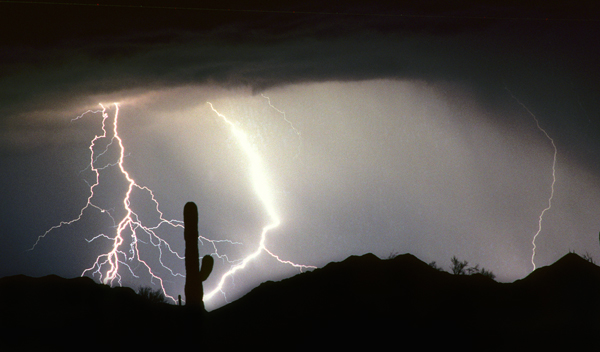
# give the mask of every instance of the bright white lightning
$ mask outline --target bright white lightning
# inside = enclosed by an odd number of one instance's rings
[[[98,256],[93,265],[82,272],[82,276],[88,273],[99,278],[105,284],[121,283],[121,271],[125,268],[133,277],[138,278],[133,268],[129,263],[134,261],[142,265],[153,280],[157,280],[165,296],[175,301],[174,297],[168,294],[163,284],[163,279],[140,254],[139,244],[151,245],[158,250],[158,263],[174,277],[184,277],[182,273],[177,273],[163,263],[163,255],[169,253],[181,261],[184,257],[171,249],[171,245],[163,238],[158,235],[156,231],[164,225],[183,229],[183,222],[178,220],[166,220],[159,208],[159,203],[151,189],[145,186],[140,186],[131,176],[124,166],[125,150],[122,140],[118,133],[119,107],[115,102],[115,109],[112,134],[107,127],[109,116],[105,107],[101,104],[102,110],[89,110],[70,121],[73,122],[82,118],[87,114],[93,114],[102,113],[102,134],[95,136],[89,144],[90,155],[89,164],[86,169],[91,170],[95,176],[95,182],[89,188],[89,194],[86,204],[81,209],[77,217],[68,221],[63,221],[47,230],[43,235],[39,236],[30,250],[34,249],[44,237],[52,231],[81,220],[86,210],[90,208],[96,209],[110,217],[116,230],[114,235],[98,234],[86,242],[90,243],[97,240],[104,240],[111,243],[109,251]],[[100,175],[102,171],[113,167],[118,167],[128,186],[122,201],[122,205],[126,213],[124,217],[117,223],[110,211],[94,204],[95,190],[100,183]],[[130,201],[132,193],[137,190],[148,193],[158,215],[158,225],[150,227],[142,224]],[[99,157],[107,152],[111,148],[118,148],[118,161],[97,166]],[[211,243],[213,248],[213,255],[227,259],[225,255],[220,255],[217,250],[217,243],[240,244],[226,240],[213,240],[200,236],[199,240]],[[103,140],[107,142],[102,152],[98,153],[99,143]],[[145,234],[147,238],[146,242],[140,238],[140,234]]]
[[[173,255],[181,261],[184,257],[171,249],[171,245],[155,232],[163,225],[183,229],[183,222],[179,220],[168,220],[163,217],[158,201],[150,188],[139,185],[125,168],[124,161],[126,156],[124,144],[118,132],[119,112],[119,105],[115,103],[115,111],[112,123],[112,129],[109,128],[110,117],[104,105],[98,110],[88,110],[70,121],[74,122],[89,114],[102,114],[101,134],[95,136],[91,141],[88,148],[90,152],[89,163],[83,171],[89,170],[96,176],[93,183],[85,181],[89,187],[89,195],[85,204],[80,210],[78,216],[68,221],[62,221],[37,238],[30,250],[34,250],[41,240],[53,231],[82,220],[88,210],[95,209],[109,217],[116,230],[113,234],[100,233],[85,241],[89,243],[96,241],[108,241],[110,249],[96,258],[92,266],[84,270],[81,275],[91,274],[98,277],[100,281],[106,284],[122,283],[121,271],[126,270],[133,278],[138,278],[137,271],[130,263],[135,262],[141,265],[153,280],[157,280],[165,296],[175,301],[174,297],[168,294],[163,284],[163,279],[144,257],[140,253],[140,244],[154,246],[158,251],[158,263],[174,277],[184,277],[183,274],[175,272],[163,262],[163,253]],[[223,286],[227,278],[246,267],[247,263],[257,257],[264,251],[281,263],[293,266],[301,270],[315,267],[293,263],[282,259],[267,248],[266,243],[267,232],[279,226],[281,222],[275,203],[275,198],[269,184],[261,159],[252,146],[246,134],[223,115],[217,112],[211,104],[211,108],[230,126],[232,133],[249,160],[252,185],[269,218],[269,223],[262,229],[258,249],[241,260],[231,261],[225,255],[218,252],[217,245],[226,244],[242,244],[226,240],[212,240],[199,235],[200,242],[207,241],[212,245],[212,255],[224,259],[234,266],[224,274],[215,290],[205,295],[205,300],[211,299],[217,291],[223,293]],[[121,201],[125,214],[118,222],[112,213],[115,208],[107,209],[95,204],[96,189],[100,184],[101,173],[110,168],[117,168],[127,184],[127,189]],[[158,225],[151,227],[143,225],[131,203],[132,194],[139,191],[148,193],[158,215]],[[98,165],[100,157],[110,150],[116,149],[118,153],[117,161]],[[269,101],[269,106],[284,115],[284,120],[289,123],[297,135],[301,135],[286,117],[284,112],[274,107]],[[140,239],[142,235],[146,236],[144,240]]]
[[[245,257],[241,262],[235,265],[223,275],[215,288],[204,296],[205,301],[210,300],[218,291],[223,293],[223,286],[226,279],[234,274],[238,271],[244,269],[248,263],[257,257],[264,251],[280,262],[286,264],[291,265],[301,270],[307,268],[316,268],[312,266],[296,264],[290,261],[283,260],[269,250],[265,244],[268,232],[280,225],[281,221],[276,209],[274,196],[269,184],[267,174],[263,166],[262,160],[251,144],[246,133],[240,129],[224,115],[218,112],[210,102],[207,102],[211,109],[229,126],[232,133],[238,142],[241,148],[248,158],[250,166],[250,178],[254,191],[265,209],[269,217],[269,223],[263,227],[260,237],[258,248],[253,252]],[[269,99],[269,105],[279,111],[280,111],[271,105]]]
[[[557,153],[558,151],[554,141],[549,135],[546,130],[542,128],[536,116],[517,98],[513,94],[506,86],[505,88],[513,99],[527,111],[533,118],[535,122],[537,127],[545,136],[550,142],[554,150],[553,154],[552,173],[551,193],[548,199],[548,203],[547,207],[543,209],[539,217],[538,222],[538,229],[533,238],[531,243],[533,247],[532,252],[531,262],[534,270],[536,269],[535,260],[534,262],[536,251],[536,239],[541,232],[542,228],[543,217],[546,212],[551,209],[552,205],[552,200],[554,196],[554,188],[556,180],[556,174],[555,176],[556,169]]]

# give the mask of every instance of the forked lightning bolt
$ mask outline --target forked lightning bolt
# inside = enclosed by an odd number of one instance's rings
[[[293,266],[302,270],[308,268],[315,268],[314,266],[302,265],[294,263],[290,261],[283,260],[267,248],[266,241],[268,232],[280,225],[281,220],[276,208],[274,196],[269,184],[267,174],[263,167],[262,160],[251,144],[246,133],[240,129],[231,121],[225,116],[217,111],[212,104],[213,103],[207,102],[210,107],[230,128],[233,135],[239,143],[240,147],[249,159],[250,174],[250,178],[254,191],[265,209],[269,217],[269,223],[263,227],[260,237],[259,244],[255,251],[245,257],[242,261],[235,265],[223,275],[215,288],[204,296],[204,300],[208,300],[219,292],[224,294],[223,289],[226,279],[241,270],[245,268],[248,263],[264,252],[273,257],[281,263]],[[274,108],[269,102],[269,105]]]
[[[552,178],[551,189],[550,195],[548,199],[548,203],[547,207],[543,209],[539,217],[538,224],[538,229],[533,237],[532,242],[532,254],[531,261],[534,271],[536,268],[535,262],[536,246],[536,239],[541,232],[542,228],[543,217],[546,212],[551,209],[552,205],[552,200],[554,196],[554,188],[556,180],[556,174],[555,176],[556,169],[557,153],[558,151],[554,141],[549,135],[546,130],[541,127],[539,121],[535,115],[517,98],[513,94],[506,86],[505,88],[513,99],[527,111],[533,118],[535,122],[537,127],[545,136],[550,142],[553,148]]]
[[[118,132],[119,105],[115,102],[111,129],[109,128],[111,119],[104,105],[100,104],[101,109],[87,111],[71,120],[73,123],[89,114],[101,114],[102,119],[101,128],[102,133],[94,136],[89,145],[90,156],[88,165],[83,171],[89,170],[93,173],[95,181],[89,185],[89,193],[86,203],[80,210],[78,216],[68,221],[62,221],[57,225],[53,226],[40,236],[29,250],[34,250],[41,240],[52,232],[81,220],[88,211],[95,210],[108,216],[116,231],[111,234],[100,233],[86,240],[88,243],[96,241],[107,241],[108,249],[105,253],[98,255],[92,265],[81,273],[82,276],[90,274],[106,284],[121,283],[123,269],[135,278],[139,278],[139,271],[137,267],[141,266],[151,279],[157,281],[165,296],[175,301],[174,297],[168,293],[163,284],[164,279],[150,263],[150,259],[157,260],[161,268],[174,277],[185,277],[180,273],[176,272],[164,263],[163,256],[168,255],[180,260],[185,258],[172,249],[168,241],[163,237],[159,236],[158,231],[161,226],[168,226],[174,228],[183,228],[183,222],[179,220],[169,220],[165,219],[153,191],[149,188],[138,184],[124,166],[125,148]],[[207,301],[218,292],[224,293],[223,286],[227,278],[246,267],[247,263],[265,252],[281,263],[293,266],[301,270],[315,267],[293,263],[282,259],[267,248],[266,243],[267,233],[278,226],[281,221],[276,209],[274,196],[269,184],[260,157],[252,147],[246,134],[220,113],[209,103],[212,110],[227,123],[243,151],[250,161],[250,178],[255,192],[268,214],[269,222],[262,230],[258,247],[254,252],[240,260],[232,261],[218,251],[217,245],[238,245],[242,243],[225,240],[213,240],[200,236],[199,240],[212,244],[211,254],[227,261],[232,267],[221,278],[216,288],[203,297]],[[127,189],[120,204],[125,215],[117,221],[113,208],[107,209],[95,204],[96,189],[100,184],[101,174],[110,168],[118,168],[120,174],[126,183]],[[148,226],[142,223],[131,202],[133,192],[145,192],[149,194],[157,215],[156,226]],[[115,148],[118,156],[116,161],[99,165],[99,158]],[[140,250],[140,245],[151,245],[158,253],[156,258]],[[285,113],[275,108],[269,101],[269,106],[283,114],[286,121],[291,124],[285,117]],[[292,126],[295,132],[300,133]]]
[[[109,116],[105,107],[101,104],[101,110],[89,110],[75,118],[71,122],[78,120],[89,114],[101,113],[102,119],[101,134],[95,136],[89,146],[90,154],[89,165],[85,168],[92,171],[95,176],[95,182],[90,185],[88,198],[86,203],[81,209],[78,216],[68,221],[63,221],[47,230],[43,235],[39,236],[30,250],[34,249],[44,237],[53,231],[81,220],[87,210],[94,209],[109,216],[116,229],[114,234],[99,234],[86,241],[91,242],[103,239],[109,243],[109,250],[105,253],[98,256],[91,267],[84,270],[81,275],[90,273],[105,284],[112,284],[116,281],[120,286],[122,270],[127,270],[133,277],[139,278],[131,263],[141,264],[150,277],[158,282],[165,296],[175,301],[174,297],[167,292],[163,284],[163,279],[140,252],[140,244],[150,245],[158,251],[157,260],[161,267],[176,277],[184,277],[183,274],[175,272],[163,262],[163,255],[170,255],[180,260],[184,259],[182,255],[171,249],[171,245],[165,239],[158,235],[157,231],[162,225],[177,228],[183,228],[183,222],[178,220],[166,220],[159,208],[159,203],[151,189],[140,185],[134,180],[124,166],[125,150],[122,140],[118,133],[119,105],[115,103],[115,111],[112,123],[112,131],[108,128]],[[100,178],[102,171],[112,167],[117,167],[127,184],[127,190],[122,200],[122,205],[125,215],[117,222],[109,210],[96,205],[94,201],[96,187],[100,184]],[[155,208],[158,217],[156,226],[146,226],[140,220],[131,203],[132,193],[138,191],[147,192],[150,196]],[[110,148],[117,148],[118,157],[116,162],[103,165],[97,165],[99,157],[108,152]],[[226,240],[216,241],[200,236],[201,240],[206,241],[212,244],[213,255],[227,259],[225,255],[220,255],[217,250],[217,244],[225,242],[231,244],[240,244]],[[106,144],[100,152],[96,149],[102,149],[99,145],[104,142]]]

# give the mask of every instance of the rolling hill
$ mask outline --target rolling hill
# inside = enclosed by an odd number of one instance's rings
[[[117,350],[148,348],[189,348],[190,345],[231,350],[249,347],[280,350],[362,348],[414,346],[427,350],[456,347],[466,350],[529,350],[571,348],[590,344],[600,327],[600,268],[571,252],[550,266],[539,268],[523,279],[510,283],[499,283],[483,275],[455,275],[435,269],[409,253],[385,260],[370,254],[355,256],[278,282],[266,281],[238,300],[207,314],[193,313],[183,307],[146,302],[131,289],[101,285],[88,278],[65,279],[55,276],[36,278],[13,276],[0,279],[0,313],[5,324],[0,345],[1,350],[32,350],[54,348],[65,350],[79,350],[100,343]]]

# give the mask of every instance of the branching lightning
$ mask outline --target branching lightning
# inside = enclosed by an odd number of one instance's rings
[[[175,228],[183,228],[183,222],[179,220],[165,220],[153,191],[148,187],[139,185],[131,176],[124,166],[125,150],[122,140],[118,132],[119,105],[115,103],[115,109],[112,132],[108,127],[109,116],[105,107],[101,104],[101,110],[89,110],[70,121],[74,122],[89,114],[101,113],[102,119],[101,134],[95,136],[89,144],[90,155],[89,164],[84,171],[90,169],[95,176],[95,182],[89,186],[89,195],[86,203],[81,209],[78,216],[68,221],[63,221],[47,230],[43,235],[39,236],[30,250],[35,249],[39,242],[51,232],[60,228],[80,221],[88,209],[95,209],[110,217],[116,229],[113,235],[99,234],[86,241],[90,243],[99,240],[105,240],[110,244],[107,252],[98,256],[91,267],[84,269],[81,275],[91,274],[98,277],[101,282],[112,285],[116,282],[121,285],[121,270],[126,270],[135,278],[139,278],[131,263],[140,264],[150,276],[152,281],[157,280],[165,296],[175,301],[174,297],[168,294],[161,277],[140,252],[140,243],[152,246],[158,250],[158,264],[176,278],[185,276],[175,271],[163,262],[163,255],[170,254],[181,260],[185,258],[172,249],[168,241],[157,234],[157,230],[163,225]],[[110,209],[103,208],[94,203],[95,189],[99,186],[101,173],[105,170],[113,167],[118,167],[120,173],[127,183],[127,190],[122,200],[122,206],[126,214],[117,222]],[[138,191],[147,192],[150,196],[158,216],[158,224],[154,226],[147,226],[143,224],[131,203],[132,193]],[[118,161],[97,166],[99,157],[108,152],[110,148],[116,148],[118,153]],[[217,252],[217,243],[241,244],[226,240],[216,241],[200,236],[201,240],[211,243],[213,248],[213,255],[227,258]],[[98,153],[101,141],[106,143],[104,149]],[[146,241],[142,240],[141,235],[147,236]]]
[[[549,135],[545,129],[541,127],[539,121],[535,115],[517,98],[514,95],[506,86],[505,88],[513,99],[527,111],[533,118],[535,122],[537,127],[545,136],[550,142],[553,148],[552,178],[551,189],[550,195],[548,199],[548,203],[547,207],[543,209],[539,217],[538,222],[538,229],[533,237],[532,242],[532,253],[531,262],[534,270],[536,269],[535,260],[534,262],[536,251],[536,239],[541,232],[542,228],[543,217],[546,212],[551,209],[552,205],[552,200],[554,196],[554,188],[556,180],[556,167],[557,155],[558,151],[554,141]]]
[[[157,281],[164,295],[176,302],[175,295],[169,294],[163,283],[165,279],[150,263],[151,259],[160,265],[160,270],[174,277],[185,277],[164,263],[163,256],[167,255],[178,260],[183,260],[184,256],[175,251],[165,237],[158,234],[158,229],[162,226],[183,229],[183,221],[165,219],[155,194],[150,188],[138,184],[124,166],[124,161],[126,156],[124,144],[118,132],[119,112],[119,104],[115,103],[111,129],[111,118],[106,107],[100,103],[101,109],[87,111],[71,120],[71,124],[89,115],[101,114],[101,133],[94,136],[89,145],[89,163],[82,172],[90,170],[95,178],[93,182],[84,181],[89,185],[89,193],[85,205],[79,210],[79,214],[71,220],[61,222],[40,235],[29,250],[34,250],[47,235],[64,227],[82,220],[87,212],[95,210],[109,217],[114,229],[113,234],[101,233],[85,239],[89,244],[96,241],[107,241],[109,250],[97,256],[92,265],[84,270],[81,274],[96,277],[104,284],[115,284],[122,285],[122,275],[125,271],[134,278],[139,278],[140,268],[145,274],[150,276],[152,282]],[[231,261],[225,254],[219,254],[217,244],[239,245],[242,243],[225,240],[213,240],[200,236],[201,242],[207,241],[212,247],[211,255],[221,258],[232,266],[220,279],[216,287],[203,297],[206,302],[219,291],[226,298],[223,287],[227,279],[246,267],[248,263],[264,252],[282,263],[302,270],[316,267],[297,264],[283,259],[268,249],[266,244],[268,232],[280,225],[281,221],[276,208],[275,198],[261,159],[250,143],[247,135],[226,117],[218,112],[211,103],[208,103],[213,111],[226,123],[249,161],[249,175],[253,188],[268,216],[268,223],[263,227],[257,249],[240,260]],[[127,186],[118,209],[125,212],[119,219],[114,208],[109,209],[96,204],[97,189],[101,182],[101,174],[111,168],[117,168]],[[148,226],[142,223],[132,203],[132,195],[136,192],[145,192],[150,197],[157,215],[157,226]],[[117,154],[116,161],[100,163],[99,158],[110,151]],[[284,112],[274,107],[267,96],[262,96],[267,99],[270,107],[281,113],[299,137],[300,133],[286,117]],[[155,247],[154,257],[145,250],[140,251],[141,245]]]
[[[217,111],[211,103],[207,102],[211,109],[229,126],[232,133],[238,142],[241,148],[248,158],[250,163],[250,178],[254,191],[265,209],[269,217],[269,223],[263,227],[260,237],[258,248],[253,252],[245,257],[241,262],[235,265],[223,275],[218,283],[217,287],[205,295],[203,299],[208,300],[218,292],[224,293],[223,288],[226,279],[234,274],[238,271],[244,269],[248,263],[257,257],[264,251],[281,263],[293,266],[302,270],[308,268],[316,268],[311,266],[297,264],[290,261],[283,260],[267,248],[266,243],[267,235],[269,231],[279,226],[281,222],[280,217],[276,209],[274,196],[269,184],[267,175],[262,163],[262,160],[251,144],[246,133],[240,129],[231,121],[225,116]],[[269,106],[284,114],[284,119],[286,114],[272,106],[269,99]],[[300,133],[294,128],[295,132]]]

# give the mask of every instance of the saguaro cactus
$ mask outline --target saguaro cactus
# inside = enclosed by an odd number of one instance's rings
[[[204,309],[203,298],[203,291],[202,282],[206,280],[211,273],[214,263],[214,259],[209,255],[205,255],[202,260],[202,269],[200,270],[198,243],[198,209],[195,203],[189,202],[184,205],[184,225],[185,257],[186,281],[184,290],[186,298],[186,306],[200,308]]]

